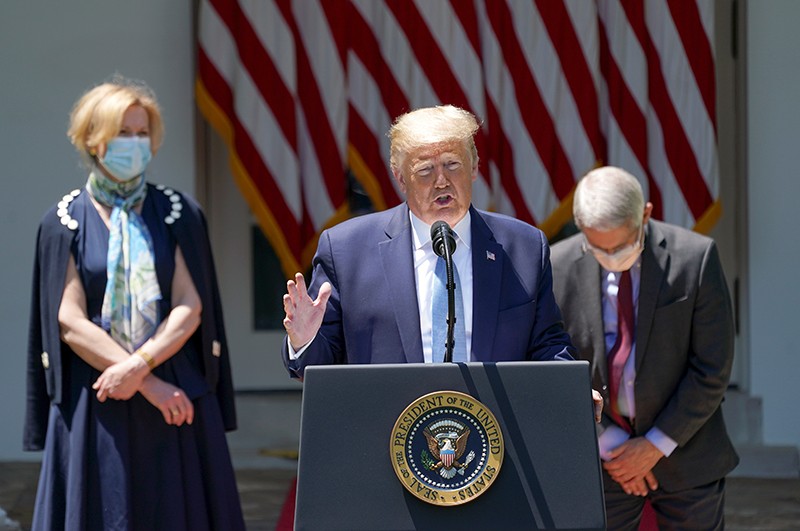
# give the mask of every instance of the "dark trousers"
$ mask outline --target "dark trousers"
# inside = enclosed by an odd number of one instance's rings
[[[626,494],[618,483],[611,479],[607,472],[603,471],[604,489],[607,518],[607,527],[608,531],[637,530],[642,515],[645,499],[649,499],[656,514],[659,530],[700,530],[707,531],[724,529],[724,507],[725,479],[690,489],[673,492],[667,492],[660,488],[650,492],[646,498]]]

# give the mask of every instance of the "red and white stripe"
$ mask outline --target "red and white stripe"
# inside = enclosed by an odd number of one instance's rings
[[[552,236],[570,217],[571,193],[579,177],[599,163],[623,166],[640,178],[658,218],[688,227],[709,230],[718,214],[718,164],[716,151],[713,2],[709,0],[203,0],[200,5],[197,96],[200,108],[229,145],[234,176],[280,258],[287,276],[307,265],[321,229],[348,216],[347,171],[359,181],[376,208],[387,208],[403,200],[388,167],[389,144],[385,134],[397,115],[422,106],[450,103],[468,109],[484,121],[476,139],[481,163],[473,194],[474,205],[503,212],[538,225]]]

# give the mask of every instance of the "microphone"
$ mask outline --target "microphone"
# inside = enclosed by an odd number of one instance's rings
[[[454,233],[447,222],[440,220],[433,223],[431,227],[431,236],[433,249],[436,255],[444,259],[446,270],[447,308],[447,328],[445,350],[443,360],[446,364],[452,362],[452,357],[454,345],[454,330],[456,318],[455,305],[455,287],[452,256],[456,249],[456,245]],[[437,323],[432,323],[433,327],[437,326]],[[434,351],[438,346],[434,345]]]
[[[456,244],[453,232],[447,222],[440,220],[433,223],[431,227],[431,236],[433,248],[436,255],[445,258],[448,253],[450,257],[456,251]]]

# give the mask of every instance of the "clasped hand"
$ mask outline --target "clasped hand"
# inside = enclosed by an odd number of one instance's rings
[[[92,387],[97,393],[97,401],[104,402],[109,398],[116,400],[128,400],[137,392],[141,392],[144,398],[160,411],[166,423],[179,426],[185,423],[192,424],[194,411],[192,403],[183,390],[150,374],[146,363],[141,357],[132,355],[123,361],[114,364],[105,369]]]
[[[664,454],[644,437],[635,437],[626,441],[609,453],[610,459],[602,465],[614,481],[620,484],[625,492],[630,495],[646,496],[650,490],[658,489],[658,483],[652,472],[652,469]]]
[[[108,398],[119,400],[128,400],[138,391],[148,373],[146,362],[140,356],[130,356],[126,359],[107,367],[92,386],[97,392],[97,399],[102,403]]]

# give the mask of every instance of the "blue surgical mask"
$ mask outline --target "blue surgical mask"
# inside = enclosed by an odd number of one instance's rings
[[[99,162],[112,176],[121,181],[128,181],[142,174],[145,170],[152,157],[149,137],[129,137],[118,136],[107,142],[105,155]]]

